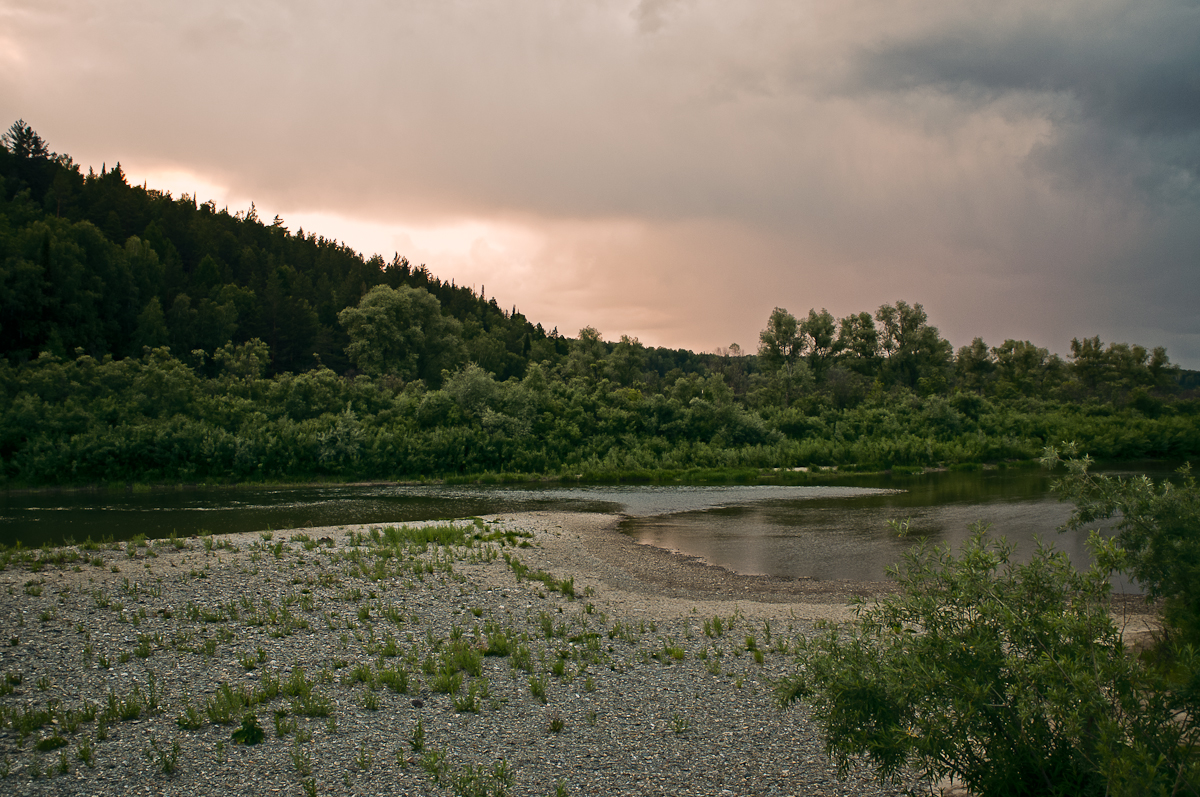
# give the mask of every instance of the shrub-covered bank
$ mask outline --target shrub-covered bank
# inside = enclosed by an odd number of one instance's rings
[[[254,343],[217,352],[224,370],[209,378],[163,349],[123,360],[43,356],[21,367],[0,365],[0,474],[8,486],[132,481],[206,481],[411,478],[506,472],[566,474],[696,469],[754,469],[855,464],[865,469],[1031,459],[1047,444],[1070,439],[1103,459],[1158,458],[1182,459],[1200,452],[1200,430],[1194,401],[1180,401],[1153,417],[1133,407],[1027,399],[1003,401],[973,396],[921,396],[900,386],[874,394],[855,407],[748,407],[736,401],[720,376],[681,376],[654,394],[604,381],[568,378],[535,365],[524,378],[501,381],[474,365],[454,372],[438,390],[383,377],[343,378],[326,369],[268,377],[254,370]]]

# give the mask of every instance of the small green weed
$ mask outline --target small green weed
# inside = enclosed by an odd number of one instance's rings
[[[528,682],[531,693],[534,697],[544,704],[547,702],[548,678],[544,674],[539,676],[535,675],[530,677]]]
[[[296,731],[298,723],[295,719],[289,718],[288,713],[285,709],[277,709],[274,713],[274,724],[277,738],[283,738]]]
[[[199,713],[194,706],[193,707],[188,700],[185,704],[182,714],[177,717],[176,722],[177,726],[182,730],[199,730],[203,725],[203,721]]]
[[[67,740],[55,733],[54,735],[40,739],[34,746],[34,749],[40,752],[48,752],[62,747],[68,744]]]
[[[303,747],[298,743],[292,749],[290,754],[291,760],[296,771],[301,777],[306,777],[312,775],[312,759],[311,754],[308,749]]]
[[[76,752],[76,758],[90,768],[94,768],[95,764],[95,760],[94,751],[89,737],[84,737],[79,746]]]
[[[150,747],[145,750],[146,757],[154,762],[157,769],[162,773],[168,775],[174,774],[178,769],[178,761],[181,748],[178,739],[174,740],[169,748],[163,749],[159,744],[157,740],[152,738],[150,742]]]
[[[232,732],[231,737],[235,743],[245,745],[255,745],[261,743],[265,737],[265,733],[261,727],[255,714],[251,713],[247,713],[243,718],[240,727]]]

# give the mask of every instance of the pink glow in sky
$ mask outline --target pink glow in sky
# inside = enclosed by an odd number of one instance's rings
[[[736,342],[751,350],[772,308],[827,308],[838,317],[899,299],[921,303],[953,344],[1025,338],[1063,353],[1073,335],[1166,346],[1175,362],[1200,368],[1200,6],[1185,0],[1068,0],[1062,3],[847,0],[839,3],[683,0],[456,2],[164,2],[160,0],[0,0],[0,112],[25,119],[56,149],[86,166],[119,161],[132,180],[242,209],[254,201],[261,216],[343,241],[368,255],[400,253],[446,280],[482,287],[501,304],[569,335],[590,324],[612,340],[625,333],[650,344],[710,350]]]

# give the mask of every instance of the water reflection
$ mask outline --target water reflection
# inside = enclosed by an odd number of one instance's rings
[[[852,500],[772,501],[759,505],[628,520],[621,529],[641,542],[691,555],[739,573],[794,578],[878,580],[919,537],[957,547],[969,535],[968,527],[978,519],[992,524],[994,533],[1001,534],[1018,545],[1018,560],[1027,560],[1038,536],[1065,551],[1078,566],[1090,561],[1080,535],[1058,535],[1054,530],[1066,520],[1070,509],[1053,498],[986,503],[913,506],[910,496],[883,501]],[[910,535],[900,539],[886,524],[889,519],[910,519]]]
[[[541,495],[528,490],[505,496],[486,489],[367,485],[355,486],[262,488],[190,488],[133,493],[124,491],[9,494],[0,498],[0,542],[10,545],[17,540],[28,546],[67,539],[127,539],[139,533],[155,539],[175,533],[182,537],[205,532],[220,533],[372,523],[392,523],[465,517],[494,513],[557,509],[565,511],[616,511],[619,507],[611,502]]]
[[[771,498],[749,505],[628,519],[621,524],[622,530],[640,542],[683,553],[739,573],[792,578],[878,580],[920,539],[957,548],[969,537],[971,524],[980,521],[991,525],[991,533],[1016,544],[1014,561],[1028,562],[1039,540],[1065,552],[1078,568],[1091,563],[1084,533],[1058,533],[1057,529],[1068,519],[1071,508],[1050,492],[1051,476],[1041,470],[927,474],[919,476],[877,476],[857,478],[854,483],[882,490],[858,496],[789,498]],[[909,534],[902,539],[888,526],[888,520],[909,520]],[[1127,583],[1115,579],[1114,586],[1125,590]],[[1101,527],[1102,534],[1111,535],[1112,528]]]
[[[226,533],[367,523],[393,523],[541,510],[614,513],[637,517],[659,515],[751,503],[773,497],[794,497],[804,495],[841,496],[876,494],[881,490],[834,486],[809,487],[721,486],[531,488],[527,487],[353,485],[347,486],[266,488],[192,488],[135,493],[123,491],[101,492],[78,491],[0,494],[0,542],[11,545],[17,540],[30,547],[66,539],[127,539],[139,533],[157,539],[175,533],[183,537],[201,532]]]
[[[614,513],[623,516],[622,530],[639,541],[688,554],[739,573],[823,579],[879,579],[918,536],[958,545],[972,522],[981,519],[1018,544],[1019,555],[1027,558],[1038,535],[1066,551],[1078,565],[1088,562],[1081,535],[1059,535],[1054,532],[1070,513],[1049,491],[1050,476],[1039,470],[890,476],[846,477],[838,485],[785,486],[470,487],[370,485],[272,488],[198,488],[144,492],[77,492],[0,494],[0,543],[32,546],[72,539],[185,536],[207,531],[219,533],[371,523],[378,524],[540,510]],[[911,518],[910,538],[900,539],[885,525],[889,519]]]

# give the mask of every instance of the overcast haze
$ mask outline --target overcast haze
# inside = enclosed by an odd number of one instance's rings
[[[950,341],[1027,339],[1064,354],[1073,336],[1166,346],[1174,362],[1200,369],[1200,1],[930,2],[919,0],[840,0],[836,2],[527,0],[510,2],[235,2],[0,0],[0,107],[6,124],[19,117],[85,167],[120,161],[131,180],[243,209],[253,200],[261,216],[342,240],[365,253],[400,254],[459,284],[486,286],[487,295],[566,335],[592,324],[609,340],[628,333],[645,343],[710,351],[736,341],[749,351],[775,305],[799,315],[823,306],[839,317],[900,299],[922,304]]]

